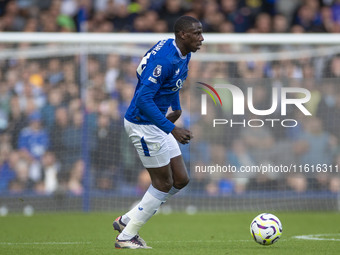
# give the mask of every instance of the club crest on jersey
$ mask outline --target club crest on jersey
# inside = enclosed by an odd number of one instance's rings
[[[153,72],[153,76],[155,77],[159,77],[161,74],[162,66],[161,65],[157,65]]]

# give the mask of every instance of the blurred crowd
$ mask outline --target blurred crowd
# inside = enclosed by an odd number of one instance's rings
[[[133,95],[136,82],[136,69],[142,56],[138,58],[108,54],[94,54],[89,56],[85,68],[80,57],[76,55],[34,59],[10,59],[0,60],[0,194],[30,192],[38,194],[51,194],[57,192],[65,192],[80,196],[88,185],[98,190],[129,191],[142,194],[151,182],[123,128],[123,117]],[[196,136],[190,146],[181,146],[186,163],[208,165],[212,162],[219,165],[300,164],[316,164],[320,162],[329,165],[340,165],[340,132],[338,128],[340,121],[340,91],[338,87],[340,76],[340,55],[328,55],[321,58],[306,57],[299,60],[218,62],[191,61],[189,77],[181,93],[183,114],[178,124],[190,127]],[[222,0],[191,1],[167,0],[160,1],[150,0],[95,0],[62,0],[27,0],[7,1],[0,1],[0,31],[49,32],[73,32],[82,30],[90,32],[172,32],[172,26],[177,17],[184,14],[195,16],[203,22],[205,32],[234,33],[246,32],[251,33],[322,32],[335,33],[340,31],[340,1],[294,0],[254,0],[250,1]],[[304,87],[311,91],[312,98],[307,106],[313,117],[303,119],[296,110],[289,112],[289,117],[300,121],[296,128],[269,127],[255,128],[232,128],[221,131],[211,132],[211,119],[198,118],[200,107],[197,100],[188,100],[193,94],[189,87],[196,87],[196,81],[202,80],[213,83],[227,81],[232,78],[247,83],[258,79],[254,96],[254,105],[260,109],[270,109],[271,88],[281,86]],[[304,192],[308,190],[340,191],[339,173],[315,174],[311,180],[304,175],[287,176],[284,180],[272,175],[241,176],[221,174],[213,175],[191,171],[191,185],[188,192],[211,195],[241,193],[250,190],[292,190],[296,192]],[[221,110],[228,116],[231,106],[227,104]],[[82,83],[84,67],[88,78],[86,84]],[[209,47],[203,47],[202,51],[209,52]]]
[[[340,0],[183,0],[67,0],[1,0],[0,5],[0,31],[51,32],[72,32],[81,31],[106,33],[113,32],[172,32],[175,20],[182,15],[191,15],[201,20],[205,32],[236,33],[250,32],[257,33],[284,33],[323,32],[336,33],[340,31]]]

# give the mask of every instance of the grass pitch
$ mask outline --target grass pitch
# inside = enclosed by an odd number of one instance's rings
[[[178,213],[167,215],[156,215],[144,226],[140,233],[147,243],[154,248],[150,250],[126,250],[114,248],[114,239],[116,235],[112,227],[112,222],[119,213],[87,213],[36,214],[30,217],[26,217],[19,215],[11,215],[4,217],[0,217],[0,255],[23,254],[27,255],[36,254],[61,254],[65,255],[74,254],[84,255],[89,254],[147,254],[178,255],[237,254],[287,254],[291,255],[298,254],[340,254],[340,213],[313,213],[299,212],[293,213],[281,212],[273,212],[281,221],[283,225],[283,235],[278,242],[270,246],[262,246],[253,241],[249,231],[250,221],[261,212],[241,213],[200,213],[193,215]],[[302,235],[301,239],[295,238]]]

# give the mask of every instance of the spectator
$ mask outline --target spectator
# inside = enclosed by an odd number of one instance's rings
[[[267,154],[274,148],[275,144],[275,140],[270,129],[265,126],[261,126],[263,127],[254,128],[250,127],[246,127],[241,130],[240,136],[244,142],[245,145],[248,149],[250,154],[257,163],[264,163],[268,162],[272,158]]]
[[[41,115],[38,111],[29,116],[29,126],[21,131],[19,138],[18,145],[19,149],[23,151],[28,154],[30,158],[38,160],[42,157],[49,147],[49,139],[46,131],[42,126],[41,119]]]
[[[332,58],[331,58],[326,66],[324,73],[324,77],[336,78],[340,78],[340,55],[338,55]]]
[[[1,18],[2,27],[3,31],[21,31],[24,29],[25,23],[25,19],[19,13],[20,11],[16,2],[17,1],[10,1],[6,4],[5,8],[5,12],[4,12],[2,17]]]
[[[330,133],[334,135],[340,140],[340,136],[338,136],[338,131],[337,122],[338,124],[340,120],[340,116],[338,113],[340,109],[340,96],[338,96],[335,89],[336,85],[331,82],[333,81],[326,81],[322,84],[321,89],[322,93],[322,97],[318,105],[316,116],[322,120],[322,124],[325,130]],[[326,113],[328,114],[323,114]]]
[[[132,22],[133,20],[131,16],[129,16],[127,5],[128,4],[123,1],[114,1],[114,3],[112,2],[109,8],[108,13],[108,18],[113,24],[113,26],[116,32],[124,32],[131,31],[132,29]]]
[[[271,17],[269,14],[265,13],[261,13],[257,15],[255,19],[255,28],[254,26],[255,32],[260,33],[270,33],[272,30],[272,22]]]
[[[252,19],[251,12],[248,7],[238,8],[236,0],[221,0],[221,10],[224,14],[226,18],[226,19],[232,22],[234,26],[235,32],[239,33],[240,32],[246,32],[251,26],[251,21]]]
[[[58,188],[58,179],[57,177],[60,170],[60,165],[56,158],[54,153],[50,151],[47,151],[44,155],[41,161],[42,162],[43,180],[43,190],[44,194],[51,194],[55,192]]]
[[[114,93],[114,92],[116,89],[116,82],[120,72],[119,65],[120,59],[118,55],[115,55],[111,54],[107,56],[107,61],[106,59],[107,67],[105,77],[105,91],[110,94]]]
[[[166,33],[168,30],[168,26],[166,21],[162,19],[158,19],[154,25],[152,29],[152,32],[157,33]]]
[[[11,94],[10,89],[7,83],[0,80],[0,132],[1,132],[7,129],[9,125],[10,107]],[[0,78],[1,80],[1,76],[0,74]]]
[[[287,33],[289,29],[289,26],[287,17],[281,14],[276,14],[272,19],[273,26],[272,27],[272,32],[275,33]]]
[[[219,7],[217,2],[213,1],[211,3],[207,4],[204,10],[203,15],[204,13],[203,19],[203,23],[202,23],[204,31],[211,32],[217,32],[218,27],[221,23],[225,21],[225,18],[222,12],[220,12]]]
[[[168,24],[168,32],[173,32],[173,29],[175,22],[177,19],[178,18],[184,14],[184,10],[183,10],[181,1],[179,0],[165,0],[161,10],[160,11],[159,16],[166,20]]]
[[[193,0],[191,5],[190,12],[191,15],[189,16],[192,16],[200,20],[203,18],[205,8],[209,8],[207,7],[210,6],[210,4],[215,4],[211,1],[208,6],[204,1],[198,0]]]
[[[218,32],[223,33],[232,33],[234,32],[234,28],[233,24],[229,21],[225,21],[227,20],[224,21],[220,24],[218,28]]]
[[[308,182],[306,176],[305,176],[302,174],[295,174],[287,177],[287,184],[290,189],[298,193],[302,193],[307,191],[306,190],[308,189]]]
[[[291,25],[290,32],[294,34],[295,33],[304,33],[307,31],[300,25],[293,25],[292,27]]]
[[[117,170],[119,166],[119,146],[117,146],[117,142],[119,142],[121,134],[120,135],[119,129],[113,129],[113,127],[109,116],[103,114],[98,117],[98,128],[96,132],[96,147],[93,152],[93,156],[92,159],[94,167],[96,171],[97,179],[104,175],[110,173],[113,175]]]
[[[317,166],[315,165],[319,164],[325,164],[330,165],[332,162],[332,155],[337,144],[337,140],[335,137],[324,131],[321,120],[315,117],[310,117],[307,121],[305,128],[305,132],[300,136],[299,140],[305,144],[305,150],[300,153],[299,159],[299,163],[303,165],[305,164]]]
[[[256,163],[250,154],[242,139],[235,139],[232,146],[231,150],[228,153],[228,160],[232,166],[236,166],[239,172],[238,172],[234,174],[235,186],[235,192],[238,193],[242,193],[246,191],[248,182],[249,183],[250,178],[254,178],[254,174],[252,173],[241,173],[240,171],[240,167],[243,166],[249,166],[256,165]]]
[[[48,96],[48,103],[41,110],[41,115],[44,125],[49,132],[52,129],[55,124],[55,113],[56,109],[62,105],[63,95],[60,89],[59,88],[55,88],[51,90],[50,89]]]
[[[334,2],[333,0],[333,3],[331,7],[332,12],[332,16],[334,21],[336,24],[340,24],[340,2],[339,0],[335,0]]]
[[[29,174],[29,163],[25,158],[21,156],[19,152],[15,151],[14,151],[10,154],[9,161],[9,165],[15,172],[15,176],[17,177],[10,182],[9,191],[11,193],[22,193],[26,191],[33,190],[34,188],[34,182],[30,179]]]
[[[318,32],[320,31],[321,21],[319,10],[320,9],[314,5],[318,5],[317,0],[313,0],[311,1],[306,1],[306,4],[301,5],[296,11],[295,17],[294,17],[293,21],[293,25],[299,25],[303,27],[307,32]],[[307,4],[309,3],[314,3],[312,4]]]
[[[64,167],[68,169],[72,165],[77,161],[81,159],[82,149],[82,143],[83,139],[82,134],[82,130],[84,122],[83,115],[82,111],[76,110],[71,115],[71,124],[67,128],[62,130],[62,133],[60,138],[62,142],[62,148],[64,148],[64,155],[63,159]],[[90,141],[91,137],[87,136],[88,141]]]
[[[67,158],[67,154],[65,153],[66,149],[65,150],[64,145],[62,139],[61,139],[63,134],[67,128],[69,123],[67,108],[65,107],[60,107],[55,110],[55,121],[53,126],[50,131],[51,147],[51,151],[55,153],[58,159],[59,158],[62,162],[66,156]]]
[[[12,149],[8,140],[6,143],[4,140],[4,136],[3,134],[0,138],[1,143],[0,148],[0,193],[8,191],[11,183],[16,177],[16,174],[9,161],[11,153],[12,153]]]
[[[42,126],[41,120],[41,116],[39,112],[35,112],[29,116],[29,126],[23,129],[20,133],[18,141],[18,147],[24,159],[30,164],[29,175],[30,179],[35,182],[40,180],[42,175],[40,161],[42,157],[49,148],[50,142],[48,134]]]
[[[17,96],[13,95],[10,102],[10,110],[11,108],[9,121],[8,131],[11,135],[11,144],[13,148],[18,148],[18,141],[21,130],[27,125],[27,118],[20,108],[19,99]]]
[[[83,183],[84,169],[84,163],[81,159],[78,160],[74,162],[70,171],[70,175],[67,186],[68,187],[68,191],[73,195],[77,195],[75,196],[81,195],[84,191]]]
[[[332,14],[332,10],[331,8],[327,6],[323,6],[321,9],[321,17],[322,23],[320,28],[321,32],[335,32],[336,26],[336,24],[333,19]]]
[[[62,68],[60,60],[55,58],[56,59],[51,59],[48,64],[47,75],[47,80],[51,85],[55,85],[64,80],[64,75],[62,71]]]

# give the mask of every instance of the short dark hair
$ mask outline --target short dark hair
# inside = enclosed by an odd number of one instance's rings
[[[189,16],[180,16],[176,21],[174,25],[174,30],[175,34],[179,33],[181,31],[186,31],[191,28],[193,23],[199,23],[200,21],[193,17]]]

